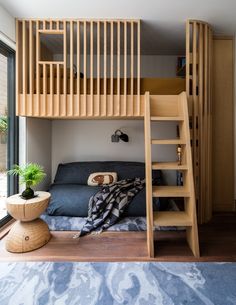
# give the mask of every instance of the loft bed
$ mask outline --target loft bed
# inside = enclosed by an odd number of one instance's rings
[[[144,119],[147,102],[155,105],[151,111],[161,119],[173,120],[172,116],[177,116],[179,109],[179,102],[182,98],[181,92],[186,91],[188,97],[194,172],[199,217],[200,222],[204,222],[209,216],[211,201],[210,188],[205,191],[204,187],[210,179],[210,148],[211,105],[210,82],[210,56],[211,30],[208,24],[198,21],[188,21],[186,25],[186,79],[180,78],[168,79],[152,78],[141,78],[141,49],[140,42],[141,24],[140,20],[29,20],[23,19],[16,22],[17,49],[16,54],[16,113],[20,116],[54,119]],[[207,179],[203,177],[203,172],[207,172]],[[171,116],[166,116],[167,111]]]
[[[20,94],[18,100],[18,113],[22,116],[54,118],[58,119],[63,118],[78,118],[76,119],[97,118],[103,119],[112,118],[143,118],[144,114],[144,95],[147,90],[153,95],[178,95],[185,90],[185,80],[180,78],[140,78],[140,94],[139,98],[136,94],[131,94],[132,87],[131,83],[131,79],[126,79],[126,85],[124,85],[124,79],[119,79],[119,95],[118,92],[118,80],[113,78],[112,93],[111,88],[110,80],[106,79],[106,86],[103,79],[99,79],[99,85],[97,79],[93,79],[93,85],[90,79],[79,79],[81,90],[78,96],[75,91],[76,87],[74,86],[73,98],[69,91],[66,93],[66,100],[63,93],[57,91],[57,79],[53,78],[53,95],[50,91],[50,77],[46,77],[45,89],[41,86],[39,97],[36,93],[36,88],[32,94]],[[44,79],[40,77],[40,84],[43,84]],[[137,85],[133,85],[133,91],[137,89]],[[86,82],[86,95],[83,86]],[[68,88],[71,80],[67,79]],[[61,78],[59,83],[63,83],[63,78]],[[73,79],[74,83],[77,83],[77,79]],[[100,86],[100,94],[97,93]],[[123,92],[126,86],[126,94]],[[91,88],[94,88],[91,94]],[[59,84],[58,88],[62,88]]]
[[[179,78],[140,78],[140,71],[141,56],[140,51],[140,20],[89,20],[17,20],[17,79],[16,83],[17,101],[17,114],[23,116],[61,118],[109,118],[114,117],[119,118],[143,118],[143,108],[144,94],[148,91],[153,95],[162,95],[179,94],[186,89],[185,79]]]

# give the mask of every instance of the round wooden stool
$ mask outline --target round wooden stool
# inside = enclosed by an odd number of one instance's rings
[[[43,246],[49,241],[51,236],[49,231],[48,226],[44,221],[38,218],[46,209],[48,205],[50,197],[50,193],[46,192],[39,191],[35,193],[36,197],[28,200],[23,199],[19,194],[17,194],[7,198],[6,202],[6,206],[9,213],[17,221],[11,229],[7,236],[6,241],[6,249],[10,252],[16,252],[21,253],[31,251]]]

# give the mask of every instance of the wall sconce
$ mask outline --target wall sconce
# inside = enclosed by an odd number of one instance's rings
[[[118,129],[119,130],[116,130],[114,134],[111,137],[111,141],[114,142],[119,142],[121,140],[125,142],[129,142],[129,138],[127,134],[123,133],[122,131]]]

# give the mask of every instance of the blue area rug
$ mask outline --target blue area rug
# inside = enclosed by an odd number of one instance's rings
[[[122,304],[135,305],[236,305],[236,263],[130,263],[75,263],[27,262],[17,263],[0,263],[0,305],[7,305],[117,305]]]

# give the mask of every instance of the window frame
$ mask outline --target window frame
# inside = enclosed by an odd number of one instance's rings
[[[7,147],[7,169],[11,169],[14,164],[18,164],[19,160],[19,120],[16,114],[15,91],[15,84],[16,80],[15,69],[15,51],[10,47],[0,40],[0,53],[7,57],[7,98],[8,120]],[[8,175],[7,180],[7,196],[10,196],[18,192],[19,189],[17,177],[11,176]],[[0,227],[4,226],[12,217],[8,215],[0,219]]]

